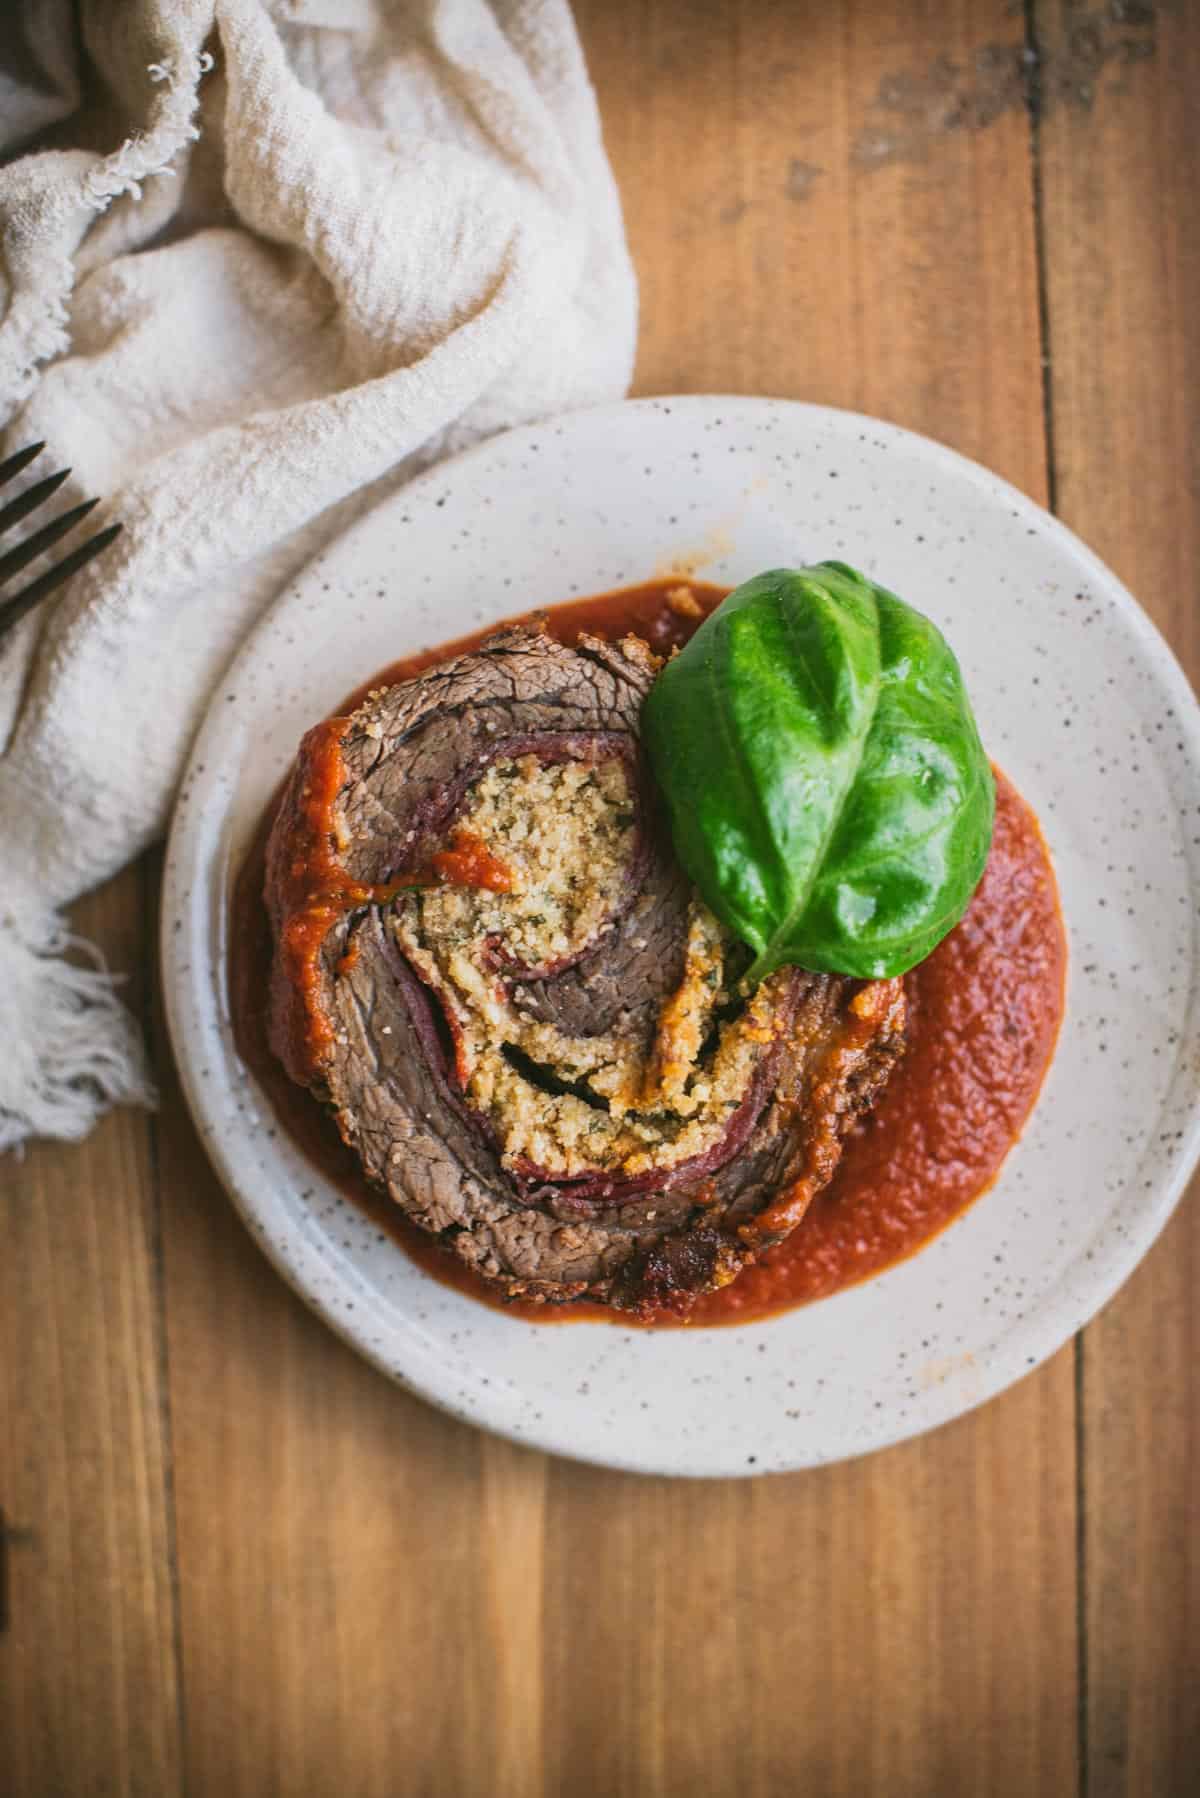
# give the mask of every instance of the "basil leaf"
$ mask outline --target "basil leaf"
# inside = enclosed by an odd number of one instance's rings
[[[871,979],[899,975],[923,959],[962,916],[986,865],[994,816],[994,785],[957,662],[941,634],[926,617],[842,563],[760,574],[734,591],[660,674],[643,707],[643,738],[666,803],[678,859],[715,913],[756,952],[748,978],[757,981],[784,963]]]

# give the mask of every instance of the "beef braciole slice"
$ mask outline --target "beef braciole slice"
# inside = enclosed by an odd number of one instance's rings
[[[270,836],[266,888],[275,941],[271,994],[272,1043],[290,1074],[325,1101],[367,1173],[421,1226],[510,1296],[563,1301],[584,1295],[632,1311],[684,1306],[789,1233],[835,1168],[846,1128],[873,1104],[903,1046],[905,999],[900,981],[864,983],[785,968],[748,994],[739,982],[749,957],[689,887],[674,861],[640,754],[637,721],[658,664],[638,638],[562,645],[535,629],[515,628],[414,679],[373,692],[351,717],[330,720],[305,736]]]

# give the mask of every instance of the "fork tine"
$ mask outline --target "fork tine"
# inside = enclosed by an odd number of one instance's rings
[[[38,441],[15,453],[0,463],[0,486],[4,485],[29,465],[46,446],[44,441]]]
[[[66,556],[64,560],[36,579],[27,587],[0,605],[0,639],[1,641],[30,610],[109,546],[122,530],[122,524],[116,523],[102,531]]]
[[[64,469],[34,485],[8,503],[0,512],[0,536],[19,522],[57,490],[69,476],[71,469]]]
[[[0,586],[64,536],[100,503],[96,497],[67,511],[0,557]]]

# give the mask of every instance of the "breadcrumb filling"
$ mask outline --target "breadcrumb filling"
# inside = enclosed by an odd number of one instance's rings
[[[425,894],[421,923],[426,939],[470,951],[484,941],[495,941],[511,964],[544,969],[575,954],[599,932],[619,901],[630,873],[636,837],[636,814],[627,768],[623,761],[543,763],[532,755],[494,761],[469,794],[456,819],[453,834],[479,840],[508,867],[512,880],[511,892],[448,886]]]
[[[452,1026],[457,1074],[468,1102],[489,1121],[506,1167],[531,1166],[558,1180],[599,1172],[629,1177],[668,1169],[713,1147],[725,1133],[776,1030],[777,977],[764,982],[743,1007],[730,964],[734,939],[696,895],[691,899],[684,976],[662,1007],[651,1043],[620,1037],[572,1037],[534,1016],[522,1000],[523,986],[590,947],[610,927],[628,890],[637,844],[636,798],[623,760],[549,763],[529,755],[494,761],[467,794],[447,839],[479,841],[511,875],[509,892],[451,885],[403,894],[392,909],[391,926],[402,952],[440,1000]]]

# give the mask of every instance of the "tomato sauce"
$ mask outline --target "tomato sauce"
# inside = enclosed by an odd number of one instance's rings
[[[591,1320],[629,1327],[670,1328],[740,1324],[761,1319],[856,1283],[915,1253],[991,1185],[1033,1107],[1054,1050],[1064,1005],[1066,942],[1052,866],[1035,815],[998,770],[996,827],[987,869],[963,921],[908,978],[909,1046],[875,1110],[848,1139],[839,1169],[792,1235],[719,1291],[702,1297],[685,1318],[665,1313],[637,1327],[628,1316],[588,1303],[554,1306],[507,1302],[368,1184],[354,1156],[309,1092],[291,1082],[269,1047],[266,973],[273,949],[262,895],[266,842],[275,806],[271,806],[236,881],[231,917],[231,1006],[237,1047],[290,1134],[312,1161],[435,1278],[514,1316],[544,1324]],[[661,654],[684,642],[727,590],[674,577],[524,615],[510,622],[537,620],[557,638],[572,643],[581,629],[612,638],[635,631]],[[495,626],[395,663],[350,697],[341,711],[349,711],[372,689],[401,680],[476,646]],[[474,885],[504,878],[499,869],[463,868]]]
[[[497,892],[511,892],[513,885],[513,872],[477,835],[461,829],[455,836],[450,848],[433,853],[430,862],[432,873],[447,884],[480,888]]]

